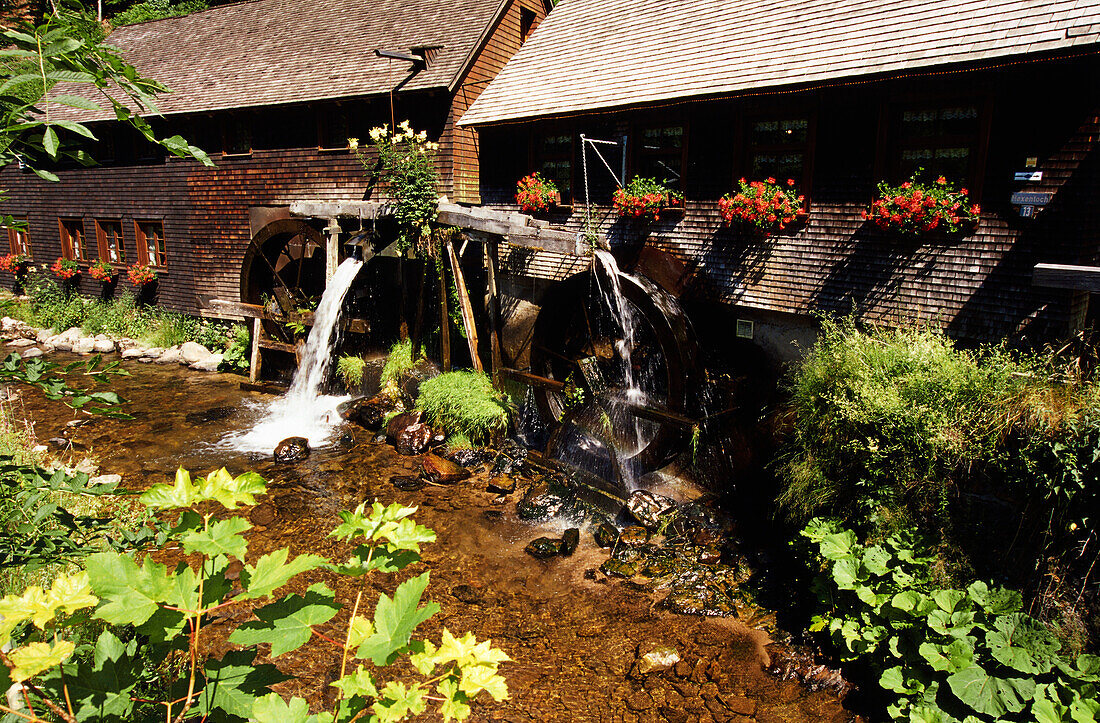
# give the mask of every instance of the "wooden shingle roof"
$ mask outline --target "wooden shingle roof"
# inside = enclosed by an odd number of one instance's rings
[[[711,96],[911,70],[949,64],[988,61],[1051,51],[1078,50],[1095,52],[1100,32],[1100,0],[562,0],[461,119],[461,125],[483,124],[704,96]]]
[[[163,114],[217,110],[386,93],[409,74],[410,62],[375,57],[375,48],[408,52],[413,48],[436,46],[440,49],[429,54],[431,62],[401,90],[452,88],[503,7],[503,0],[253,0],[218,7],[187,16],[122,27],[111,33],[106,42],[122,50],[126,59],[146,75],[163,83],[172,91],[159,99],[158,106]],[[84,121],[114,116],[76,111],[71,114]]]

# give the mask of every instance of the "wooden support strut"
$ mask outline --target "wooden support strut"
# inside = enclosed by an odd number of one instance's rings
[[[478,354],[478,341],[472,306],[464,280],[461,264],[455,251],[452,241],[447,239],[445,246],[451,265],[467,340],[469,347],[472,365],[477,372],[485,371]]]

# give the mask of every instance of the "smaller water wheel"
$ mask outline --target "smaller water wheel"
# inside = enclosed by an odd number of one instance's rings
[[[628,372],[623,364],[624,332],[600,290],[594,274],[584,272],[556,285],[545,295],[532,335],[531,374],[562,385],[546,384],[535,386],[535,401],[544,420],[559,431],[568,424],[585,427],[602,438],[617,437],[615,443],[635,464],[651,469],[661,466],[682,450],[690,435],[690,424],[686,424],[689,402],[697,379],[696,362],[697,346],[687,318],[669,295],[647,279],[623,275],[620,279],[626,310],[634,319],[634,336],[629,351],[632,369]],[[593,407],[593,395],[602,398]]]
[[[269,299],[276,299],[280,304],[303,305],[323,295],[326,281],[325,266],[325,239],[317,229],[300,219],[282,219],[267,224],[253,238],[244,259],[241,278],[241,300],[247,303],[262,304]]]

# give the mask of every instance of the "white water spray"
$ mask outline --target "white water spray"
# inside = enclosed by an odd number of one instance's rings
[[[350,257],[340,265],[326,288],[314,316],[314,324],[308,336],[299,366],[286,395],[271,403],[262,419],[248,431],[228,436],[224,442],[236,450],[270,453],[281,440],[294,436],[306,437],[311,447],[321,447],[329,444],[340,422],[336,409],[348,396],[321,395],[321,389],[331,364],[331,351],[339,336],[339,319],[347,292],[363,263]]]

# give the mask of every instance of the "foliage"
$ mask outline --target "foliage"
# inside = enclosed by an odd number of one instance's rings
[[[559,190],[553,181],[542,177],[539,172],[535,172],[522,178],[517,184],[515,199],[523,211],[530,212],[548,211],[559,199]]]
[[[936,230],[948,233],[958,232],[976,223],[980,216],[980,205],[970,205],[967,188],[956,190],[954,185],[941,175],[932,183],[921,183],[918,179],[921,172],[918,170],[909,180],[896,187],[883,182],[878,184],[878,198],[873,202],[870,211],[863,211],[863,217],[874,222],[878,227],[912,236]]]
[[[652,221],[658,221],[661,212],[667,208],[683,205],[683,195],[670,188],[665,184],[653,178],[646,178],[635,176],[624,187],[617,189],[613,195],[613,208],[620,217],[642,218]]]
[[[81,13],[67,11],[50,15],[43,24],[36,26],[25,24],[16,29],[4,29],[1,33],[7,46],[0,53],[0,59],[13,61],[0,86],[4,123],[0,138],[0,163],[21,162],[45,180],[57,181],[58,176],[43,166],[66,158],[85,165],[92,161],[80,145],[96,137],[85,124],[57,118],[59,105],[90,111],[104,111],[103,107],[90,98],[94,96],[108,105],[115,118],[132,126],[150,142],[160,145],[175,156],[197,159],[206,165],[213,165],[205,153],[179,136],[158,138],[144,116],[156,115],[155,97],[168,89],[155,81],[144,77],[123,59],[119,51],[100,42],[96,34],[87,30],[94,22]],[[60,83],[65,92],[53,93],[53,88]]]
[[[10,253],[0,257],[0,270],[6,271],[17,275],[25,273],[32,262],[31,257],[23,254],[18,254]]]
[[[63,366],[45,360],[42,356],[23,360],[18,353],[14,352],[0,363],[0,384],[21,383],[37,387],[48,399],[61,401],[70,408],[114,418],[130,418],[114,407],[124,402],[115,392],[108,391],[96,392],[69,386],[65,379],[65,375],[80,374],[98,383],[106,383],[111,376],[128,375],[117,360],[104,365],[101,355],[95,355],[84,361],[75,361]]]
[[[361,385],[366,365],[366,361],[361,356],[349,355],[341,355],[337,361],[337,374],[342,380],[346,388],[350,390],[356,389]]]
[[[770,177],[764,181],[755,181],[749,182],[744,178],[739,179],[739,188],[735,193],[725,195],[719,202],[720,214],[726,224],[740,223],[753,226],[766,234],[783,229],[796,219],[804,201],[804,196],[798,194],[794,187],[795,183],[793,179],[787,179],[785,187],[777,182],[775,178]]]
[[[221,368],[225,370],[241,373],[247,372],[250,367],[251,335],[247,327],[242,324],[234,324],[231,328],[231,340],[223,355]]]
[[[205,0],[185,0],[174,4],[168,0],[148,0],[135,4],[111,17],[111,22],[115,27],[186,15],[206,9],[210,6]]]
[[[507,397],[494,389],[491,379],[485,373],[468,371],[452,371],[421,382],[417,406],[425,412],[429,424],[443,429],[449,434],[460,433],[476,445],[486,445],[504,435],[508,427],[510,417]]]
[[[417,627],[440,609],[436,603],[421,604],[429,573],[402,581],[392,597],[380,594],[372,616],[361,613],[362,592],[357,597],[344,634],[335,639],[316,631],[340,612],[334,593],[323,583],[315,583],[304,592],[280,596],[275,593],[300,574],[321,568],[346,576],[397,572],[419,560],[420,544],[435,541],[435,534],[412,519],[415,508],[376,504],[340,514],[342,522],[331,534],[356,546],[348,562],[335,565],[316,555],[299,555],[289,560],[286,547],[256,558],[254,564],[246,564],[248,521],[236,515],[216,520],[213,513],[184,509],[171,535],[191,559],[173,567],[109,550],[88,557],[87,572],[59,578],[48,591],[38,588],[0,600],[0,642],[8,641],[15,626],[29,622],[28,633],[10,654],[0,659],[10,680],[25,680],[28,704],[47,709],[63,721],[131,721],[134,713],[133,692],[139,681],[138,642],[122,643],[110,630],[99,635],[92,660],[67,660],[75,647],[67,638],[74,616],[84,610],[112,625],[132,625],[143,637],[143,654],[169,656],[182,645],[188,650],[186,677],[169,690],[160,720],[179,721],[191,718],[230,720],[245,718],[263,723],[349,723],[369,715],[369,721],[397,721],[425,712],[429,701],[438,701],[443,720],[465,720],[470,714],[469,702],[483,690],[497,700],[507,699],[507,687],[497,668],[508,656],[469,634],[458,638],[444,628],[441,644],[412,639]],[[285,679],[272,664],[255,664],[258,645],[266,645],[272,658],[292,652],[314,637],[329,642],[342,658],[333,711],[311,715],[303,698],[283,699],[270,688]],[[218,503],[231,510],[264,492],[266,482],[252,472],[234,477],[223,469],[195,481],[181,468],[173,485],[156,485],[141,497],[153,509],[169,510]],[[205,658],[204,634],[214,613],[236,606],[255,615],[228,636],[240,649]],[[421,678],[381,681],[374,677],[400,659],[408,661],[400,670],[415,670]],[[226,574],[232,560],[242,564],[237,592]]]
[[[357,139],[349,139],[349,144],[365,168],[373,174],[377,170],[377,177],[384,184],[395,201],[394,217],[398,225],[398,241],[402,249],[422,246],[431,236],[431,224],[436,220],[438,201],[435,155],[439,145],[428,140],[426,131],[415,132],[407,121],[402,121],[392,133],[387,125],[370,129],[369,135],[377,160],[369,158],[359,149]]]
[[[156,270],[148,265],[135,263],[127,268],[127,277],[131,284],[140,287],[155,282],[158,277]]]
[[[69,280],[79,275],[81,271],[79,263],[74,260],[68,259],[60,256],[50,267],[51,271],[55,277],[61,280]]]
[[[919,722],[1039,721],[1046,723],[1095,721],[1100,709],[1096,683],[1100,681],[1100,656],[1079,655],[1074,662],[1059,655],[1060,644],[1042,624],[1021,612],[1022,598],[1017,592],[978,581],[964,589],[936,588],[932,579],[933,558],[911,534],[896,534],[875,545],[860,545],[855,534],[834,521],[813,520],[802,532],[822,560],[822,571],[814,583],[825,612],[815,617],[812,630],[825,630],[843,659],[864,664],[891,702],[887,709],[892,719]]]
[[[390,349],[380,375],[380,382],[383,392],[393,395],[399,393],[399,385],[403,377],[413,370],[418,360],[413,359],[412,346],[411,340],[397,341]]]
[[[99,259],[89,267],[89,274],[92,278],[100,281],[104,283],[110,283],[116,278],[117,272],[111,264],[103,259]]]

